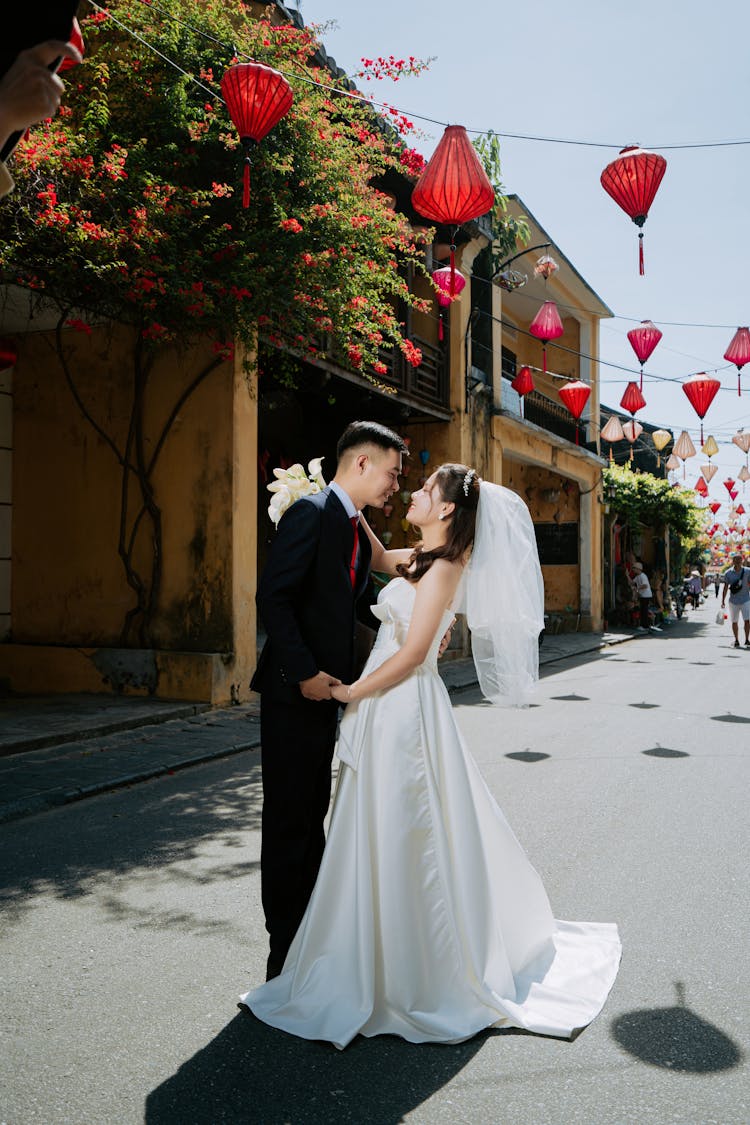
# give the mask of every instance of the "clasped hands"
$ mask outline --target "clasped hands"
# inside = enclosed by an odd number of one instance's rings
[[[314,676],[300,682],[299,687],[304,698],[313,701],[335,700],[340,703],[344,704],[350,701],[350,685],[343,684],[341,680],[321,671]],[[446,631],[441,640],[437,656],[442,656],[450,642],[454,620]]]

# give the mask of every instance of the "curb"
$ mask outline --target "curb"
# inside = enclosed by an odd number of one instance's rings
[[[175,704],[175,710],[168,713],[162,711],[156,712],[152,715],[142,715],[137,718],[125,718],[101,722],[97,726],[66,731],[64,736],[53,734],[42,735],[35,738],[26,738],[0,746],[0,757],[5,757],[29,751],[60,746],[73,742],[83,741],[103,736],[160,724],[171,720],[188,719],[212,709],[209,703],[192,703],[183,705]]]
[[[177,772],[187,768],[259,748],[261,740],[257,737],[246,742],[229,746],[201,755],[139,771],[69,790],[59,788],[17,799],[0,805],[0,824],[6,823],[107,792]]]

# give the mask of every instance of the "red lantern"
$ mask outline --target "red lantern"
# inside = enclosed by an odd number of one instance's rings
[[[621,407],[634,417],[636,412],[646,406],[646,402],[637,384],[633,381],[628,383],[620,403]]]
[[[448,307],[456,297],[458,297],[465,287],[467,279],[458,271],[453,271],[448,267],[443,267],[432,272],[431,276],[437,290],[436,299],[440,307],[439,318],[439,340],[442,341],[444,337],[442,309]]]
[[[0,374],[14,367],[17,360],[17,349],[11,340],[7,339],[0,339]]]
[[[736,514],[741,516],[745,514],[745,510],[743,505],[741,504],[737,506],[736,510]]]
[[[746,363],[750,362],[750,329],[747,327],[739,327],[736,332],[725,353],[724,357],[727,361],[736,365],[738,372],[738,395],[741,395],[740,375],[741,369]]]
[[[732,500],[735,500],[738,494],[738,490],[734,489],[730,490],[729,494]]]
[[[228,111],[239,133],[245,156],[243,183],[243,207],[249,207],[251,153],[255,147],[290,109],[293,99],[291,86],[279,72],[261,63],[252,62],[231,66],[224,74],[221,81],[221,87]]]
[[[579,444],[578,422],[591,393],[591,387],[578,379],[569,383],[561,388],[558,392],[560,399],[576,421],[576,444]]]
[[[542,305],[529,326],[529,332],[543,343],[543,371],[547,373],[546,350],[546,344],[564,334],[564,329],[555,301],[548,300]]]
[[[699,477],[694,487],[694,491],[703,497],[707,496],[708,492],[708,487],[705,481],[702,477]]]
[[[630,343],[641,365],[641,370],[639,388],[642,392],[643,374],[643,366],[652,353],[662,337],[661,331],[649,320],[645,320],[636,328],[630,330],[627,334]]]
[[[511,383],[511,387],[516,391],[521,398],[521,416],[524,416],[523,398],[528,393],[534,390],[535,386],[531,370],[528,366],[522,366],[518,371]]]
[[[729,476],[723,483],[730,495],[731,496],[733,490],[735,485],[735,481]]]
[[[77,48],[82,57],[84,54],[84,43],[78,21],[74,17],[71,32],[68,39],[68,43]],[[58,73],[62,73],[79,64],[71,58],[64,57],[58,68]]]
[[[709,506],[713,514],[717,513],[721,506],[720,502],[714,501]]]
[[[639,146],[633,145],[622,149],[617,159],[610,163],[601,174],[600,181],[604,189],[629,216],[638,227],[642,228],[667,166],[666,160],[660,155],[642,150]],[[644,275],[643,240],[643,231],[639,228],[639,274]]]
[[[710,405],[721,386],[720,380],[714,376],[710,376],[705,373],[699,373],[688,378],[681,387],[701,420],[700,441],[703,445],[703,425],[702,421]]]
[[[464,128],[460,126],[448,126],[432,156],[412,192],[412,204],[420,214],[433,221],[455,228],[490,211],[494,203],[495,193]],[[452,240],[450,268],[455,270],[455,241]]]

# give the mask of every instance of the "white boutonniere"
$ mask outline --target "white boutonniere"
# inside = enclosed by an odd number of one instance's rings
[[[286,469],[274,468],[273,473],[277,479],[266,487],[273,495],[267,512],[271,520],[277,526],[282,516],[291,505],[301,497],[318,493],[327,486],[321,472],[323,457],[310,460],[306,473],[302,464],[297,463]]]

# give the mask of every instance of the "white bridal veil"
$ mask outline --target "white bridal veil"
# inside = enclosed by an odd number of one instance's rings
[[[511,490],[489,482],[481,481],[474,548],[467,568],[462,603],[458,608],[465,613],[471,633],[473,655],[480,687],[485,697],[496,705],[517,706],[526,704],[538,677],[538,640],[544,625],[544,591],[533,523],[525,503]]]

